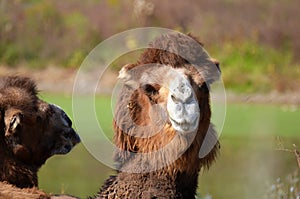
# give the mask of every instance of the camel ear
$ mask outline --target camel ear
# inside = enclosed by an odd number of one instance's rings
[[[206,65],[204,65],[204,69],[205,69],[202,74],[204,78],[206,83],[209,85],[214,82],[220,79],[221,73],[219,61],[213,58],[209,58]]]
[[[12,108],[5,111],[4,117],[5,127],[5,137],[8,137],[12,135],[16,134],[16,132],[21,128],[22,118],[23,120],[23,115],[21,111],[17,109]]]
[[[188,69],[188,74],[191,75],[196,84],[197,84],[200,86],[202,86],[204,82],[205,82],[207,86],[220,79],[221,73],[219,62],[215,59],[208,57],[207,59],[203,59],[198,65],[189,65],[185,67]],[[195,70],[196,68],[196,72]]]
[[[16,133],[21,132],[21,130],[23,119],[23,115],[21,111],[17,109],[11,108],[7,110],[6,110],[4,114],[5,132],[5,138],[6,142],[11,148],[13,152],[19,159],[24,161],[28,159],[30,156],[30,154],[27,148],[20,143],[20,138],[18,134]]]
[[[118,80],[119,78],[125,85],[130,87],[134,89],[137,89],[139,86],[137,79],[137,75],[134,69],[132,69],[136,66],[133,64],[127,64],[123,66],[119,72]]]
[[[214,63],[220,73],[221,73],[221,70],[219,64],[220,66],[220,63],[217,59],[213,58],[209,59]]]

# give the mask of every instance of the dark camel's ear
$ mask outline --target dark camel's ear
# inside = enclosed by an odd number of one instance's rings
[[[18,130],[20,130],[22,122],[23,116],[22,112],[19,110],[17,109],[11,108],[7,110],[6,110],[4,115],[5,129],[5,137],[8,137],[16,134]]]
[[[22,132],[22,128],[23,116],[22,111],[18,109],[11,108],[7,110],[6,110],[4,114],[5,135],[5,139],[8,146],[9,147],[10,147],[12,151],[19,159],[24,160],[28,159],[30,156],[29,150],[20,142],[20,135]]]

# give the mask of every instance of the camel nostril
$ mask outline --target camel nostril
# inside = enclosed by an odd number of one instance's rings
[[[81,142],[81,140],[78,134],[72,129],[69,130],[64,132],[63,133],[63,137],[68,140],[71,141],[73,145],[75,145]]]
[[[178,103],[178,101],[174,95],[171,95],[171,98],[173,102]]]
[[[81,142],[81,140],[79,136],[73,128],[71,128],[71,130],[69,132],[70,138],[73,144],[74,145],[75,145]]]
[[[73,142],[72,142],[74,145],[80,143],[81,141],[81,140],[78,134],[77,133],[76,134],[74,130],[75,136],[74,134]]]
[[[63,133],[63,137],[67,139],[70,139],[71,137],[71,133],[67,131],[64,131]]]
[[[64,149],[69,152],[72,148],[70,145],[64,145]]]

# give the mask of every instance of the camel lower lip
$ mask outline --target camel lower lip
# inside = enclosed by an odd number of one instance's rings
[[[190,125],[192,124],[185,121],[183,122],[178,122],[175,120],[171,118],[170,117],[170,121],[178,127],[184,131],[188,131],[192,125]]]

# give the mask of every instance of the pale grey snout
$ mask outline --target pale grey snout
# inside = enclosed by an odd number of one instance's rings
[[[200,115],[199,105],[198,104],[197,99],[192,89],[192,87],[188,80],[182,76],[177,75],[170,83],[168,101],[167,105],[167,109],[169,114],[169,119],[174,129],[181,133],[190,132],[194,132],[198,127],[198,123]]]

